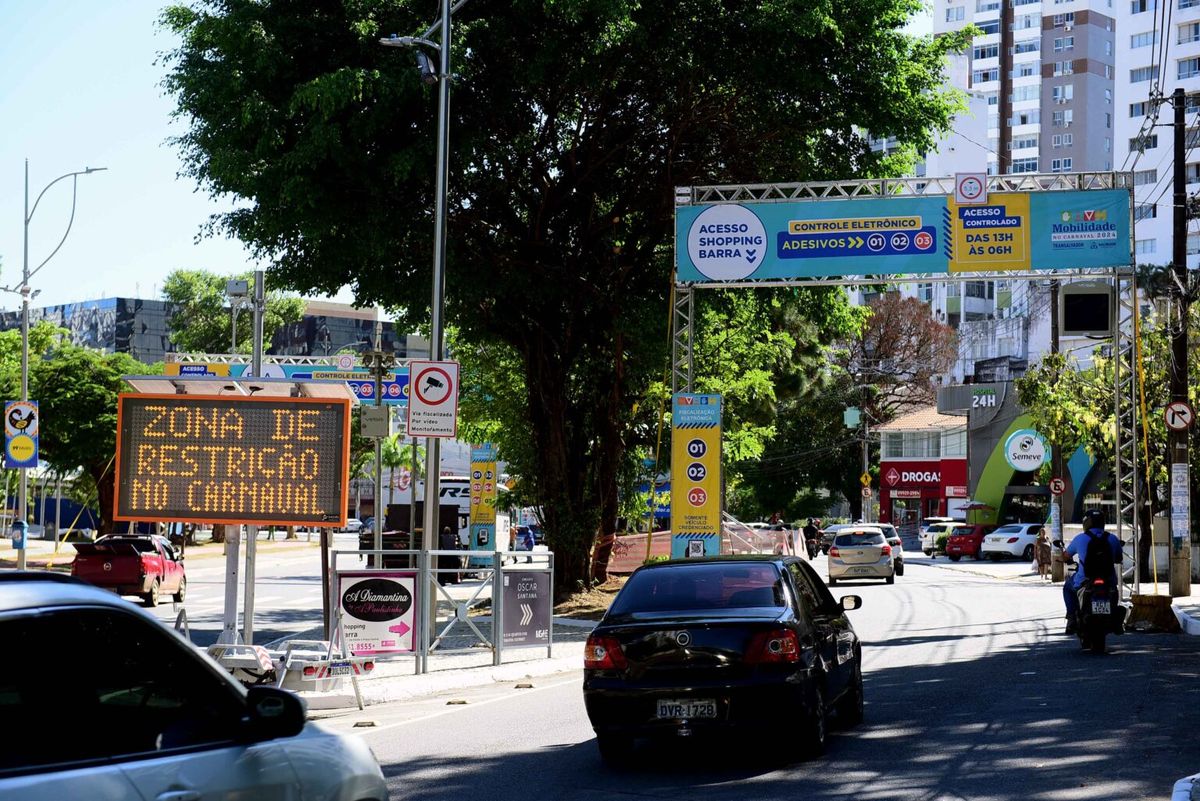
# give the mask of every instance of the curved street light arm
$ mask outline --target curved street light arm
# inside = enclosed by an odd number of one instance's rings
[[[26,227],[30,223],[42,198],[51,187],[58,182],[67,178],[73,178],[72,203],[71,212],[67,228],[62,238],[50,255],[25,277],[22,282],[25,287],[29,279],[41,269],[61,249],[72,227],[76,209],[77,199],[77,182],[78,176],[106,170],[105,167],[97,168],[87,167],[82,171],[73,171],[58,177],[45,186],[36,199],[25,220]]]

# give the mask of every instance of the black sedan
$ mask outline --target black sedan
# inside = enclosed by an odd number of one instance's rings
[[[829,713],[845,726],[855,725],[863,719],[861,644],[844,612],[861,607],[861,598],[851,595],[836,601],[811,566],[801,558],[745,556],[665,561],[640,568],[632,575],[585,644],[584,700],[604,760],[618,764],[629,756],[638,737],[680,737],[708,731],[745,731],[760,737],[783,726],[799,731],[800,738],[769,737],[789,750],[782,757],[813,757],[824,751]]]

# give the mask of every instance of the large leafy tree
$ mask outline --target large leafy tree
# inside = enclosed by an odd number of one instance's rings
[[[171,341],[184,352],[222,353],[231,352],[232,314],[226,294],[227,281],[246,280],[253,291],[253,271],[223,275],[204,270],[179,269],[170,273],[164,282],[162,292],[164,299],[174,305],[171,323]],[[263,319],[264,341],[268,348],[276,331],[283,326],[301,320],[305,307],[304,299],[270,288],[266,294],[266,305]],[[247,305],[237,316],[237,352],[249,353],[253,346],[252,313]]]
[[[114,495],[114,473],[112,466],[116,443],[118,393],[129,390],[122,378],[126,375],[142,375],[156,371],[125,353],[106,353],[62,341],[31,367],[31,391],[37,397],[42,420],[39,437],[42,456],[59,470],[66,472],[82,469],[95,484],[100,517],[100,533],[111,533]]]
[[[638,401],[662,368],[665,346],[659,326],[670,280],[675,185],[815,179],[880,174],[898,167],[871,151],[864,132],[899,138],[904,158],[930,147],[956,107],[942,88],[944,53],[965,43],[959,35],[915,38],[902,32],[920,0],[864,0],[854,3],[730,0],[515,0],[504,4],[467,4],[456,17],[447,286],[448,316],[473,348],[504,348],[523,380],[522,414],[533,468],[525,476],[542,506],[563,590],[586,580],[591,541],[616,523],[618,484]],[[166,59],[168,88],[187,127],[178,140],[187,173],[211,192],[247,201],[213,222],[273,262],[275,279],[303,292],[333,292],[351,283],[360,302],[387,304],[409,325],[427,320],[433,172],[433,92],[421,84],[410,56],[377,45],[381,35],[422,31],[432,5],[414,0],[199,0],[166,10],[163,20],[182,42]]]

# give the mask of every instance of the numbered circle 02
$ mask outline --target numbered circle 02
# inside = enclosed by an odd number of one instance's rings
[[[694,458],[699,458],[705,455],[707,451],[707,445],[703,439],[698,438],[694,438],[687,443],[687,451],[688,455]]]
[[[704,480],[707,475],[707,470],[705,466],[698,462],[692,462],[687,468],[687,475],[690,480],[699,482]]]

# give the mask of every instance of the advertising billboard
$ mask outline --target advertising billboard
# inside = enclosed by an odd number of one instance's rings
[[[915,274],[1046,271],[1127,266],[1131,263],[1130,221],[1131,195],[1126,189],[990,193],[985,203],[959,205],[952,196],[909,197],[680,206],[676,210],[676,253],[677,281],[706,283]]]
[[[672,444],[671,493],[672,558],[713,556],[720,554],[721,510],[721,396],[677,392],[672,401]]]
[[[168,521],[242,524],[344,526],[347,512],[350,403],[348,399],[274,398],[137,394],[121,394],[118,401],[115,519],[123,521]]]

